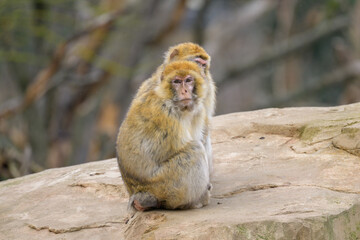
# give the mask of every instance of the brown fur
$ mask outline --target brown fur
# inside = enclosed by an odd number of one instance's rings
[[[159,208],[173,209],[196,208],[208,204],[209,198],[209,173],[207,157],[202,141],[205,127],[206,112],[204,107],[205,81],[203,73],[196,63],[188,61],[176,61],[166,65],[158,77],[159,84],[151,85],[148,90],[134,99],[126,117],[120,128],[116,145],[119,167],[124,181],[130,195],[129,208],[133,208],[134,201],[139,202],[144,209]],[[173,77],[190,74],[194,79],[195,83],[194,94],[195,108],[190,111],[180,111],[173,102],[174,94],[171,83]]]
[[[200,57],[208,61],[208,65],[204,71],[205,76],[204,97],[204,105],[206,113],[204,117],[205,125],[203,141],[206,151],[208,159],[209,165],[209,171],[212,172],[212,152],[210,134],[210,129],[211,119],[215,111],[216,99],[216,87],[209,70],[210,68],[211,58],[203,48],[197,44],[189,42],[185,42],[171,47],[168,50],[165,54],[164,63],[160,65],[152,77],[144,81],[140,87],[135,98],[142,95],[146,93],[152,89],[160,83],[160,79],[159,75],[163,70],[165,65],[171,62],[178,61],[184,61],[184,60],[193,62],[196,57]]]

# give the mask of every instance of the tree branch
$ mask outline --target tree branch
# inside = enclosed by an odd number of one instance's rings
[[[124,9],[122,9],[115,12],[111,13],[104,14],[95,19],[93,23],[88,27],[70,37],[68,40],[61,44],[57,47],[50,63],[47,67],[39,72],[32,83],[30,84],[25,93],[25,96],[22,101],[16,101],[10,99],[11,103],[6,103],[0,107],[0,120],[7,118],[27,108],[47,92],[52,88],[48,88],[48,84],[51,78],[57,73],[66,54],[67,47],[72,43],[77,40],[92,33],[97,30],[102,28],[109,27],[113,24],[120,14],[124,13]]]
[[[255,107],[254,109],[260,109],[272,107],[281,107],[286,105],[298,99],[300,99],[306,96],[313,95],[325,88],[333,85],[338,83],[345,82],[354,78],[360,76],[360,60],[357,60],[341,68],[337,69],[323,77],[321,81],[316,80],[310,81],[317,83],[310,86],[308,86],[287,96],[273,100],[271,103],[264,105]]]
[[[168,23],[158,34],[147,41],[147,44],[154,45],[159,43],[160,42],[167,36],[177,28],[182,19],[185,12],[186,6],[186,0],[179,0],[177,5],[175,8],[173,13],[172,13]]]
[[[344,15],[317,25],[316,27],[303,33],[297,35],[291,38],[271,47],[266,50],[261,54],[251,59],[240,66],[234,69],[230,69],[225,77],[220,81],[216,84],[219,86],[226,82],[233,81],[237,79],[241,76],[263,66],[279,59],[287,56],[297,51],[299,51],[320,40],[345,28],[349,27],[350,22],[351,18],[347,15]]]

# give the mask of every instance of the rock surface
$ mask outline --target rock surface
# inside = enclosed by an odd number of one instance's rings
[[[303,108],[269,109],[218,116],[214,119],[212,136],[214,157],[213,187],[211,204],[205,208],[185,211],[166,211],[162,210],[138,213],[128,221],[126,212],[127,194],[121,180],[115,159],[113,159],[46,171],[11,180],[0,182],[0,239],[211,239],[360,239],[360,103],[344,106],[325,108]]]

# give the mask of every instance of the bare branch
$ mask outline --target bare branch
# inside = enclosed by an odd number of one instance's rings
[[[233,81],[237,79],[242,75],[253,71],[258,68],[284,57],[297,51],[301,50],[318,41],[334,33],[342,30],[349,27],[350,22],[350,18],[348,15],[344,15],[320,24],[314,28],[303,33],[295,36],[269,48],[261,54],[251,59],[235,69],[230,69],[227,74],[222,81],[219,81],[217,85],[220,85],[226,82]]]
[[[154,45],[160,42],[173,31],[177,28],[179,24],[183,17],[185,11],[186,5],[186,1],[184,0],[179,0],[177,5],[174,10],[173,14],[171,16],[168,23],[162,31],[158,33],[158,34],[148,41],[148,44],[152,44]]]
[[[306,96],[310,96],[315,94],[325,88],[333,85],[338,83],[345,82],[354,78],[360,76],[360,60],[355,61],[351,63],[328,74],[320,81],[316,80],[310,81],[317,83],[312,85],[311,85],[282,98],[275,99],[270,103],[266,105],[256,107],[255,109],[259,109],[273,107],[278,107],[283,106]]]
[[[93,23],[88,27],[81,31],[75,34],[66,41],[57,47],[50,63],[47,67],[39,72],[32,83],[30,84],[25,93],[25,96],[22,102],[18,102],[15,104],[0,107],[0,120],[11,116],[26,108],[32,104],[49,90],[48,84],[50,80],[58,71],[65,56],[67,48],[70,44],[79,39],[90,34],[99,29],[106,27],[110,27],[118,17],[118,16],[125,11],[121,9],[121,10],[111,13],[104,14],[95,19]]]
[[[198,14],[194,23],[193,29],[193,33],[196,44],[197,43],[201,45],[203,44],[204,40],[205,21],[205,18],[208,11],[211,5],[213,0],[204,0],[203,5],[199,11],[198,10]]]

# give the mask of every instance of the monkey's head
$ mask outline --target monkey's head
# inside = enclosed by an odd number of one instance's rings
[[[167,64],[173,61],[177,61],[181,60],[192,61],[198,64],[205,72],[206,73],[209,71],[211,58],[203,48],[197,44],[189,42],[185,42],[187,43],[182,43],[169,48],[170,49],[166,52],[165,57],[164,64]]]
[[[175,61],[165,65],[163,71],[161,75],[161,82],[157,89],[157,92],[159,96],[168,102],[178,110],[182,112],[187,111],[193,111],[202,102],[205,95],[204,81],[204,77],[203,72],[196,63],[189,61]]]

